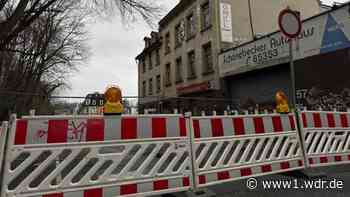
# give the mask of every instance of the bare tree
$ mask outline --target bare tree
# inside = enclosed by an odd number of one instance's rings
[[[54,8],[55,3],[63,0],[1,0],[0,3],[0,50],[2,50],[14,39],[34,22],[40,18],[45,12],[57,11]],[[140,17],[151,25],[155,18],[159,17],[160,9],[152,0],[84,0],[86,1],[78,0],[74,0],[81,4],[79,7],[76,7],[77,11],[86,11],[86,9],[90,9],[90,13],[95,12],[105,15],[118,12],[123,19],[128,20],[134,20]],[[72,0],[64,0],[65,3],[71,3]]]
[[[52,7],[55,11],[46,12],[21,33],[7,45],[8,50],[0,52],[0,58],[7,61],[0,61],[1,69],[0,76],[3,76],[0,85],[0,90],[27,92],[45,96],[43,97],[22,96],[10,95],[6,97],[7,103],[4,98],[1,103],[3,116],[5,116],[7,111],[14,109],[19,112],[23,112],[28,111],[30,106],[35,102],[40,103],[47,99],[56,90],[67,84],[66,79],[69,73],[76,70],[76,66],[83,62],[88,54],[87,48],[85,45],[86,35],[84,29],[84,22],[85,14],[73,13],[77,5],[75,0],[68,3],[62,0],[56,2]]]
[[[84,27],[87,19],[91,18],[97,14],[101,16],[110,16],[113,14],[119,14],[124,21],[132,21],[141,18],[150,25],[159,16],[160,10],[159,6],[150,0],[40,0],[0,0],[0,94],[1,98],[0,105],[0,120],[7,116],[10,109],[19,113],[26,112],[34,105],[40,105],[50,103],[48,98],[56,91],[63,87],[67,86],[67,78],[69,74],[77,70],[79,64],[83,63],[88,53],[87,47],[85,46],[86,34]],[[12,94],[4,95],[2,91],[13,92],[28,92],[32,95],[25,96],[18,94]]]

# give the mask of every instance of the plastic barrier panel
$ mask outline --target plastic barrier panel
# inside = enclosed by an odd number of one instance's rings
[[[295,170],[304,168],[304,161],[298,135],[295,124],[295,115],[288,115],[271,114],[267,115],[228,116],[220,117],[204,117],[192,118],[193,127],[192,134],[195,138],[192,149],[195,156],[195,164],[196,188],[204,187],[225,182],[246,178]]]
[[[12,127],[7,155],[3,185],[2,196],[13,196],[20,197],[24,196],[65,197],[105,197],[128,196],[144,196],[182,191],[190,188],[190,176],[189,139],[187,135],[185,119],[177,115],[163,116],[83,117],[37,117],[17,120]]]
[[[310,167],[321,166],[325,166],[339,164],[350,163],[350,114],[345,112],[321,112],[305,111],[300,114],[300,119],[303,127],[302,131],[305,145],[307,160]]]
[[[8,122],[3,122],[1,123],[0,121],[0,170],[1,168],[0,172],[2,170],[2,166],[3,164],[5,151],[6,139],[8,131]]]

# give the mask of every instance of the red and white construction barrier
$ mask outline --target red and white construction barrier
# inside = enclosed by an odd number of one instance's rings
[[[270,114],[235,116],[187,117],[186,119],[181,115],[113,116],[109,117],[97,116],[33,116],[17,120],[8,128],[6,123],[0,127],[0,146],[2,150],[0,157],[4,157],[3,175],[1,197],[27,197],[31,196],[54,197],[107,197],[130,196],[147,196],[184,191],[201,188],[230,181],[302,169],[308,166],[313,167],[350,163],[350,113],[328,112],[307,112],[299,113],[302,130],[298,133],[295,114]],[[3,147],[7,139],[7,149]]]
[[[325,112],[305,111],[301,113],[300,118],[302,125],[302,132],[304,140],[305,146],[306,155],[309,166],[313,167],[320,166],[326,166],[330,165],[350,163],[350,113],[342,112]]]
[[[137,116],[93,117],[55,117],[47,118],[43,117],[20,119],[12,126],[5,166],[2,195],[19,197],[26,196],[60,196],[81,197],[95,196],[100,197],[130,196],[140,196],[153,195],[178,191],[184,191],[190,189],[190,158],[188,150],[190,149],[185,120],[181,115],[170,115],[168,116]]]
[[[258,115],[210,117],[192,117],[194,141],[193,146],[193,155],[195,155],[195,163],[196,187],[204,187],[228,181],[232,181],[249,177],[253,177],[282,172],[290,171],[304,168],[302,152],[297,131],[294,116],[291,114],[287,115],[271,114],[266,115]]]

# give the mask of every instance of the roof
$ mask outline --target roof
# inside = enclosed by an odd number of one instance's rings
[[[188,7],[193,3],[197,1],[195,0],[180,0],[180,2],[164,17],[160,20],[159,24],[159,28],[161,29],[163,28],[171,21]]]

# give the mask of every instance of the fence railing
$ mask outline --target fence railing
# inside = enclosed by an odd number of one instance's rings
[[[204,116],[193,117],[189,114],[183,115],[176,114],[166,115],[90,116],[32,116],[12,120],[9,126],[5,123],[0,127],[1,137],[0,145],[2,149],[0,155],[5,161],[2,171],[3,175],[1,197],[9,196],[24,197],[31,196],[80,197],[101,196],[105,197],[126,196],[145,196],[194,190],[230,181],[316,167],[350,163],[350,113],[305,111],[297,113],[286,114],[268,113],[262,114],[228,115],[227,112],[220,116],[213,112],[213,116]],[[298,122],[302,123],[299,131]]]

